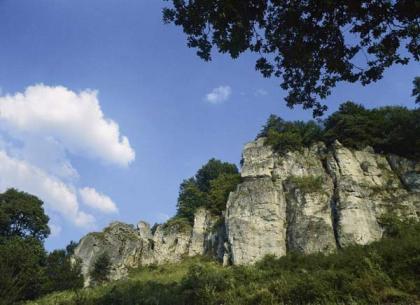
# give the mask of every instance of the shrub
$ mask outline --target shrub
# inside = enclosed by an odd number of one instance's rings
[[[97,285],[105,282],[108,281],[110,272],[111,263],[109,255],[105,252],[98,256],[95,262],[91,271],[90,272],[90,276],[92,281],[94,285]]]
[[[308,175],[310,176],[291,176],[288,181],[295,185],[298,188],[302,191],[306,193],[310,193],[320,191],[322,188],[324,182],[321,176],[314,176]]]
[[[388,236],[367,246],[353,246],[342,249],[332,254],[315,254],[307,255],[292,253],[280,258],[269,256],[252,266],[236,266],[224,267],[217,263],[201,258],[189,258],[177,264],[171,264],[155,267],[142,267],[129,273],[131,278],[84,291],[85,296],[83,304],[96,305],[150,305],[154,304],[169,305],[201,304],[210,305],[269,305],[273,304],[290,305],[341,305],[345,304],[360,305],[380,305],[384,304],[403,305],[416,305],[420,300],[420,242],[420,223],[399,223],[399,234]],[[74,293],[67,293],[60,299],[58,295],[55,304],[76,305],[77,298]],[[53,301],[35,304],[54,304]]]
[[[299,150],[318,141],[323,141],[329,145],[337,140],[347,147],[362,149],[370,145],[377,153],[391,153],[414,159],[420,159],[420,109],[410,110],[404,107],[396,106],[390,106],[371,109],[366,109],[361,105],[351,102],[344,102],[337,111],[318,124],[313,121],[303,122],[299,121],[291,122],[286,121],[272,114],[257,137],[266,137],[266,144],[272,146],[275,151],[282,153],[292,150]]]
[[[240,177],[236,165],[211,159],[201,168],[197,172],[195,176],[185,180],[181,183],[177,204],[177,214],[175,218],[187,219],[190,224],[193,224],[195,211],[200,207],[204,207],[216,215],[221,215],[225,208],[229,193],[234,190],[240,181]]]

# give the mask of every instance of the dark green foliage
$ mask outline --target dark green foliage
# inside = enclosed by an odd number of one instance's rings
[[[416,0],[392,1],[347,0],[343,1],[280,1],[244,0],[239,1],[223,0],[216,1],[212,0],[172,0],[172,7],[163,9],[163,18],[165,23],[172,23],[182,28],[187,38],[188,47],[197,48],[197,55],[207,61],[211,60],[211,52],[214,46],[220,53],[228,53],[233,59],[248,51],[255,53],[258,57],[255,68],[265,77],[275,76],[282,79],[280,87],[289,92],[285,100],[289,107],[301,104],[304,109],[312,108],[314,116],[320,115],[328,108],[319,101],[326,99],[338,82],[360,83],[366,85],[381,79],[385,70],[393,64],[406,64],[411,60],[420,61],[419,40],[420,33],[419,20],[420,3]]]
[[[71,256],[73,252],[73,247],[78,245],[73,243],[72,243],[66,248],[69,250],[55,250],[48,255],[46,262],[45,272],[47,277],[47,279],[44,285],[44,291],[47,293],[72,289],[82,288],[84,280],[81,271],[81,262],[79,261],[71,262]]]
[[[34,196],[14,189],[10,189],[0,195],[0,305],[9,304],[15,304],[20,301],[37,298],[43,294],[56,291],[83,287],[83,279],[81,273],[80,263],[70,264],[70,257],[76,245],[73,241],[65,250],[57,250],[47,255],[43,243],[44,239],[49,235],[48,218],[45,214],[42,206],[43,202]]]
[[[70,241],[70,242],[66,247],[66,255],[69,256],[73,255],[74,253],[75,248],[78,246],[78,243],[74,241]]]
[[[377,153],[391,153],[414,159],[420,159],[420,109],[411,110],[398,106],[367,109],[360,105],[349,101],[341,105],[338,111],[330,115],[321,125],[312,121],[306,122],[287,122],[275,116],[271,115],[258,137],[267,137],[266,143],[271,146],[277,151],[282,153],[293,150],[299,150],[318,141],[323,141],[328,144],[332,144],[336,139],[349,148],[362,149],[370,145]]]
[[[238,173],[238,170],[235,164],[231,164],[227,162],[223,162],[219,160],[213,158],[208,161],[203,167],[198,170],[195,176],[195,181],[197,186],[200,191],[205,192],[209,192],[211,187],[210,185],[213,180],[217,178],[222,174],[229,175],[234,175]]]
[[[369,119],[369,112],[361,105],[349,102],[341,104],[339,110],[328,117],[325,122],[325,132],[324,137],[327,142],[331,143],[335,140],[339,140],[343,145],[361,149],[374,142],[376,142],[375,135],[378,129],[382,128],[379,123]]]
[[[0,236],[19,236],[23,238],[32,237],[42,241],[49,235],[50,231],[48,225],[49,218],[45,214],[42,206],[43,202],[36,197],[27,193],[18,191],[14,189],[10,189],[0,195]]]
[[[413,81],[413,85],[412,96],[415,97],[415,101],[416,103],[420,103],[420,76],[417,76]]]
[[[288,180],[288,182],[290,182],[302,191],[306,193],[316,192],[322,189],[324,182],[321,176],[291,176]]]
[[[174,216],[168,220],[163,224],[163,228],[164,232],[169,232],[173,229],[178,232],[185,232],[189,230],[191,230],[192,226],[191,222],[186,218],[184,217],[180,217]]]
[[[232,174],[227,173],[223,173],[216,178],[212,180],[210,184],[210,190],[208,196],[210,204],[207,208],[215,215],[220,216],[225,209],[226,209],[226,205],[229,194],[236,189],[236,187],[241,181],[240,175],[238,173]]]
[[[111,264],[109,255],[105,252],[98,256],[93,266],[93,268],[90,272],[90,276],[92,281],[95,285],[103,283],[109,280],[108,276],[109,278]]]
[[[190,178],[183,181],[180,187],[179,195],[177,205],[177,216],[185,218],[192,222],[193,220],[196,209],[202,206],[208,206],[208,198],[207,193],[201,191],[198,186],[194,178]]]
[[[353,246],[345,248],[333,254],[314,254],[308,255],[292,254],[279,258],[268,256],[254,265],[224,267],[214,262],[203,259],[190,259],[174,265],[142,267],[136,274],[140,276],[98,288],[98,293],[83,300],[85,305],[197,305],[318,305],[417,305],[420,300],[420,229],[420,223],[403,222],[388,214],[383,224],[387,229],[392,228],[393,233],[379,241],[366,246]],[[76,305],[76,297],[56,304],[67,305]]]
[[[318,123],[313,121],[305,122],[301,121],[289,122],[282,119],[274,115],[270,115],[268,120],[259,134],[258,137],[267,137],[266,144],[272,146],[276,151],[285,152],[292,150],[298,150],[321,140],[322,130]]]
[[[324,139],[328,144],[337,139],[345,146],[357,148],[363,148],[368,145],[373,147],[376,152],[383,153],[392,153],[410,158],[416,159],[420,158],[420,109],[410,110],[404,107],[395,106],[391,107],[384,107],[373,109],[366,109],[362,106],[350,102],[346,102],[340,106],[339,110],[326,119],[325,124]]]
[[[14,189],[10,189],[0,195],[0,304],[11,304],[21,300],[32,299],[41,295],[43,291],[43,284],[46,279],[44,267],[45,265],[46,254],[43,245],[43,240],[49,235],[48,218],[45,214],[42,206],[43,202],[36,197]]]
[[[18,236],[6,237],[8,238],[0,237],[0,305],[13,304],[22,300],[33,299],[40,296],[43,291],[43,284],[46,280],[44,269],[46,254],[41,242],[33,237],[29,237],[24,239]]]
[[[198,170],[195,176],[183,181],[180,187],[179,195],[177,205],[177,214],[174,218],[183,218],[192,224],[194,219],[194,214],[198,207],[202,207],[206,208],[216,215],[220,215],[225,208],[229,193],[235,189],[240,180],[240,176],[236,165],[214,159],[210,159],[203,167]]]

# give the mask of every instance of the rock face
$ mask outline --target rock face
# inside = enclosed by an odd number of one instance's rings
[[[98,257],[105,252],[109,255],[111,262],[111,279],[118,279],[126,275],[129,268],[137,266],[139,260],[142,256],[142,249],[147,245],[143,244],[148,242],[140,238],[137,230],[133,226],[118,222],[113,222],[103,232],[97,233],[91,233],[82,238],[74,254],[76,257],[81,259],[82,265],[82,272],[85,277],[85,286],[90,283],[89,273],[93,265]]]
[[[353,244],[366,244],[381,238],[383,231],[379,218],[389,211],[403,218],[420,219],[420,163],[396,156],[375,154],[372,149],[356,150],[348,149],[337,142],[329,147],[319,143],[298,151],[278,154],[263,143],[265,139],[261,138],[246,145],[243,152],[242,183],[230,194],[223,217],[216,217],[204,209],[196,210],[193,228],[170,223],[158,226],[153,232],[147,223],[141,221],[136,227],[114,222],[101,233],[91,233],[84,237],[75,251],[75,256],[81,258],[87,285],[89,281],[88,274],[98,256],[106,251],[112,259],[111,279],[123,278],[129,268],[141,265],[180,261],[184,256],[204,255],[211,256],[226,264],[252,264],[267,255],[282,256],[291,251],[304,253],[327,252]]]

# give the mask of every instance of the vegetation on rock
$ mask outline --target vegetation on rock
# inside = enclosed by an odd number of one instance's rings
[[[322,187],[324,182],[321,176],[293,176],[289,178],[289,181],[302,191],[306,193],[311,193],[316,192],[322,190]]]
[[[304,255],[290,254],[281,258],[267,257],[255,265],[223,267],[219,264],[204,258],[190,258],[179,263],[159,266],[154,265],[133,270],[128,279],[106,284],[101,286],[74,292],[56,293],[31,303],[29,305],[75,305],[81,302],[85,305],[147,305],[151,304],[172,305],[190,304],[215,305],[223,304],[242,305],[270,305],[274,304],[285,305],[297,304],[302,305],[339,305],[343,304],[366,305],[380,305],[384,304],[413,305],[420,301],[420,280],[418,276],[420,269],[420,224],[400,221],[389,215],[383,218],[383,224],[388,228],[386,237],[367,246],[352,246],[329,255],[321,254]]]
[[[292,122],[286,121],[272,114],[257,137],[266,137],[266,144],[271,145],[275,150],[282,153],[293,150],[299,150],[321,140],[331,145],[336,139],[349,148],[362,149],[370,145],[377,153],[391,153],[413,159],[420,159],[420,109],[411,110],[404,107],[394,106],[367,109],[361,105],[351,102],[346,102],[341,105],[338,110],[323,121],[317,123],[313,121],[305,122],[300,121]]]
[[[91,280],[95,286],[96,285],[101,284],[107,281],[109,276],[110,272],[111,263],[109,255],[105,252],[98,256],[96,260],[90,273]]]
[[[203,167],[198,170],[195,176],[183,181],[180,188],[177,205],[177,214],[174,218],[181,218],[186,219],[191,225],[194,220],[194,213],[199,207],[203,207],[207,209],[215,215],[220,215],[224,211],[229,193],[235,189],[240,180],[240,176],[236,165],[214,159],[210,159]]]

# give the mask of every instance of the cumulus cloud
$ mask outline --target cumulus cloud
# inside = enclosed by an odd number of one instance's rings
[[[13,187],[35,195],[42,199],[46,203],[46,208],[58,213],[72,222],[79,227],[89,228],[93,226],[95,219],[92,215],[80,211],[76,193],[72,188],[53,176],[48,175],[45,171],[30,164],[23,160],[19,160],[10,156],[4,151],[0,151],[0,191],[4,191],[9,188]]]
[[[55,215],[59,215],[78,227],[92,229],[96,221],[94,216],[82,210],[80,201],[102,213],[112,213],[118,211],[116,204],[107,196],[90,187],[78,187],[79,174],[70,162],[69,154],[101,160],[107,163],[122,166],[128,166],[135,158],[135,153],[126,136],[121,135],[118,124],[105,116],[100,106],[96,91],[86,90],[77,93],[61,86],[53,87],[42,85],[29,86],[24,92],[0,97],[0,192],[12,187],[34,194],[44,201],[47,212]],[[56,219],[50,224],[55,236],[60,233],[60,226]]]
[[[205,96],[206,101],[212,104],[219,104],[224,102],[228,100],[231,95],[232,91],[231,87],[229,86],[220,86],[216,88],[215,88],[209,93]]]
[[[104,213],[114,213],[118,212],[118,210],[116,204],[107,196],[103,194],[99,193],[94,189],[89,187],[85,187],[81,189],[80,188],[79,193],[83,202],[88,206],[94,209],[96,209]]]
[[[99,104],[96,91],[86,90],[76,93],[62,86],[50,87],[41,84],[29,87],[22,93],[0,97],[0,119],[9,131],[20,138],[25,137],[50,137],[54,139],[70,152],[74,154],[85,155],[103,160],[107,162],[125,166],[135,159],[135,153],[130,145],[127,137],[121,135],[118,124],[104,116]]]

